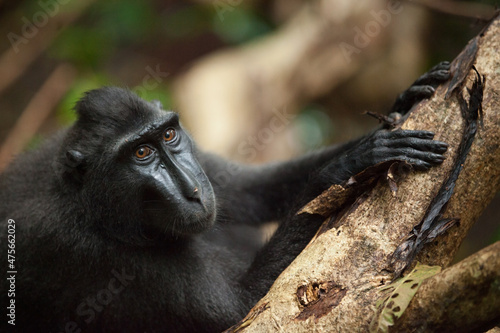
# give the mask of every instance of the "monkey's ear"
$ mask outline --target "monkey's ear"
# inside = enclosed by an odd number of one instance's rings
[[[153,100],[150,102],[158,108],[162,110],[163,110],[163,106],[161,102],[158,100]]]
[[[67,173],[77,180],[81,182],[85,171],[85,165],[86,160],[84,155],[80,151],[74,150],[68,150],[65,155],[64,165]]]

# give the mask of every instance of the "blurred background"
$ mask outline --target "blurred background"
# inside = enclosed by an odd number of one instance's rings
[[[195,1],[143,0],[32,0],[10,1],[0,0],[0,148],[0,171],[20,152],[36,147],[46,137],[75,120],[73,107],[84,91],[106,85],[115,85],[132,89],[147,100],[159,99],[165,108],[179,112],[184,125],[202,148],[242,162],[255,163],[285,159],[325,145],[348,140],[363,135],[378,125],[376,120],[361,113],[368,111],[386,113],[399,93],[406,89],[417,77],[439,62],[454,59],[471,38],[475,36],[494,14],[498,0],[453,1],[317,0],[199,0]],[[497,195],[462,246],[458,260],[500,238],[500,195]]]

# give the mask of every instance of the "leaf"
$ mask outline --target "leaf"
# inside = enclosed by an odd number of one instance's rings
[[[383,294],[377,301],[374,308],[375,312],[374,316],[370,325],[370,333],[383,332],[388,332],[388,327],[393,326],[395,322],[404,312],[418,290],[423,281],[441,271],[441,266],[428,266],[417,263],[416,267],[407,275],[380,289]]]

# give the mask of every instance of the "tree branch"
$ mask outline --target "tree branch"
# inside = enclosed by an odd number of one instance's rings
[[[467,258],[459,263],[428,279],[422,285],[411,303],[392,331],[397,332],[437,332],[450,331],[457,332],[478,331],[482,328],[489,328],[494,324],[500,322],[500,241]]]

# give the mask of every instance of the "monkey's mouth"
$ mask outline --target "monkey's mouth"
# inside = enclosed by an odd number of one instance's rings
[[[200,197],[195,199],[191,198],[177,197],[165,197],[155,190],[146,190],[143,196],[143,201],[145,216],[142,223],[147,234],[164,234],[167,236],[184,236],[196,234],[207,230],[215,224],[216,217],[215,202],[213,193],[200,193]]]

